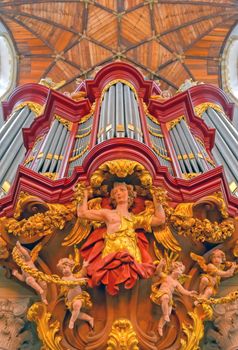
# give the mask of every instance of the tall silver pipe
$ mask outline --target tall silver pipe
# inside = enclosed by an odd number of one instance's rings
[[[126,136],[133,139],[134,138],[134,134],[132,116],[132,110],[130,98],[130,93],[131,91],[129,87],[130,86],[124,85],[124,103],[125,115],[124,113],[125,118],[126,132]]]
[[[59,173],[61,166],[62,162],[65,161],[65,157],[67,150],[70,137],[70,131],[66,129],[66,134],[65,141],[62,146],[61,153],[62,157],[58,160],[57,165],[55,171],[57,173]],[[64,177],[64,174],[63,175]]]
[[[63,126],[62,132],[59,139],[55,150],[52,158],[49,170],[50,173],[54,173],[56,168],[57,168],[57,163],[58,163],[60,158],[62,155],[61,153],[63,146],[65,143],[68,130],[67,127]]]
[[[54,136],[50,145],[49,146],[47,153],[47,154],[42,165],[41,173],[49,172],[49,168],[52,161],[53,157],[54,154],[62,132],[64,127],[62,123],[59,123]]]
[[[7,131],[3,136],[1,140],[0,141],[0,159],[1,159],[3,155],[12,143],[14,139],[19,132],[19,130],[21,130],[25,122],[30,114],[33,115],[32,113],[27,106],[25,107],[24,107],[10,126]]]
[[[115,112],[116,120],[116,137],[125,137],[125,128],[124,107],[123,88],[123,84],[120,82],[116,84],[116,114]]]
[[[106,91],[104,95],[104,97],[102,101],[101,107],[99,120],[98,135],[98,143],[99,143],[103,142],[106,138],[106,112],[108,104],[108,91]]]
[[[15,111],[1,127],[0,130],[0,141],[4,135],[8,130],[11,126],[12,124],[15,120],[21,111],[21,109],[20,109],[16,111]]]
[[[170,132],[170,137],[173,144],[174,149],[178,159],[179,155],[180,156],[182,157],[179,159],[178,160],[182,173],[192,172],[192,168],[190,171],[189,169],[187,170],[185,166],[185,162],[182,156],[183,154],[181,149],[180,149],[178,141],[174,131],[174,128],[171,128],[169,134]]]
[[[23,141],[22,130],[19,130],[14,140],[11,144],[7,151],[5,153],[0,162],[0,182],[1,182],[11,163],[16,156],[23,143]],[[22,126],[23,128],[25,127],[26,128],[30,126],[34,118],[34,114],[30,113]]]
[[[115,129],[115,85],[114,85],[110,87],[108,93],[108,99],[107,110],[105,111],[106,117],[106,139],[110,139],[114,137]]]
[[[37,158],[33,165],[33,170],[37,172],[40,172],[42,166],[48,153],[48,151],[54,137],[54,136],[59,124],[59,120],[55,119],[52,124],[45,139],[39,152],[37,156]]]
[[[220,117],[213,109],[209,108],[208,107],[207,114],[208,116],[211,121],[216,128],[225,140],[225,141],[228,145],[230,149],[235,156],[237,155],[238,147],[238,137],[235,137],[231,132],[227,126]],[[237,159],[238,161],[238,156]]]
[[[131,102],[132,108],[131,106],[132,112],[132,119],[135,126],[135,139],[141,142],[143,142],[142,132],[140,116],[139,111],[138,104],[135,95],[133,91],[131,91]]]

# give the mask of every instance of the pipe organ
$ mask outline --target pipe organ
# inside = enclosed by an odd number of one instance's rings
[[[105,82],[99,83],[104,80],[103,72],[97,82],[93,80],[85,82],[84,91],[76,91],[83,97],[71,108],[73,112],[60,115],[60,107],[50,112],[51,120],[45,128],[38,127],[34,142],[30,142],[31,146],[24,147],[22,130],[29,128],[32,125],[36,115],[27,105],[15,110],[0,130],[0,175],[1,197],[7,194],[16,175],[19,164],[37,173],[54,180],[72,176],[75,169],[83,167],[85,159],[89,157],[94,148],[102,147],[105,142],[115,144],[122,142],[129,145],[133,142],[147,147],[145,151],[157,158],[158,165],[165,167],[171,176],[188,180],[211,171],[218,165],[223,165],[231,191],[236,195],[238,182],[237,167],[238,132],[232,125],[220,107],[216,110],[210,107],[203,111],[202,118],[209,128],[215,128],[215,146],[208,147],[209,142],[203,140],[208,139],[205,129],[198,131],[191,123],[188,111],[184,110],[184,115],[176,116],[170,110],[170,105],[176,104],[176,99],[172,97],[167,101],[152,98],[152,82],[143,81],[144,86],[140,87],[133,74],[126,76],[122,69],[121,74],[122,78],[118,79],[118,72],[114,78],[113,71],[105,78]],[[57,93],[55,105],[60,102],[61,94]],[[83,105],[80,115],[74,109]],[[204,85],[193,87],[197,90],[203,89]],[[42,104],[47,104],[47,94]],[[167,109],[162,108],[165,104],[169,105]],[[46,120],[49,116],[43,114]]]
[[[10,278],[20,280],[32,289],[34,304],[29,307],[27,314],[28,322],[35,322],[42,348],[55,350],[82,349],[101,350],[121,348],[123,343],[127,349],[199,349],[204,332],[206,320],[212,321],[216,298],[233,302],[238,294],[231,288],[225,297],[216,295],[207,301],[203,294],[198,294],[198,305],[195,304],[194,290],[200,290],[201,275],[215,282],[208,289],[216,294],[221,276],[209,274],[206,262],[219,255],[218,265],[214,264],[214,270],[235,273],[235,261],[238,255],[237,228],[238,198],[237,183],[238,133],[229,120],[232,116],[232,106],[220,89],[204,84],[194,86],[189,90],[165,98],[156,82],[144,79],[139,71],[125,62],[114,62],[101,68],[93,78],[81,82],[73,93],[63,93],[38,84],[28,84],[17,88],[3,105],[5,123],[0,130],[0,262],[7,270]],[[178,275],[184,271],[188,277],[186,291],[174,299],[172,287],[169,303],[173,301],[176,307],[171,310],[172,317],[160,328],[160,320],[166,320],[161,305],[161,286],[154,274],[156,260],[163,263],[158,265],[167,280],[179,283]],[[106,218],[112,213],[121,224],[113,234],[107,232]],[[85,315],[71,322],[78,300],[83,307],[89,308]],[[78,278],[83,270],[91,289],[82,292],[79,286],[85,279]],[[228,264],[220,269],[226,251],[229,255]],[[25,277],[26,273],[34,279],[34,286]],[[111,189],[119,189],[113,199]],[[85,196],[85,187],[89,188],[89,198]],[[34,112],[33,105],[37,105],[40,112]],[[87,313],[90,329],[86,325]],[[89,210],[84,213],[87,201]],[[82,201],[85,205],[77,210]]]

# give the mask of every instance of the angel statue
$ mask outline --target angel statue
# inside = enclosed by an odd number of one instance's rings
[[[192,259],[196,261],[205,273],[201,275],[199,286],[199,294],[198,299],[205,300],[216,294],[221,278],[226,277],[231,277],[234,273],[237,266],[235,263],[226,262],[226,257],[224,252],[219,249],[215,249],[210,254],[208,263],[207,265],[204,258],[200,256],[193,253],[190,254]],[[225,266],[226,265],[230,267],[226,270],[224,270]]]
[[[165,222],[165,213],[155,194],[152,194],[154,207],[152,212],[144,209],[142,205],[142,212],[135,212],[132,208],[136,195],[132,185],[129,185],[124,182],[115,182],[110,193],[110,204],[103,208],[97,209],[88,209],[88,191],[85,189],[82,204],[79,205],[77,211],[78,218],[83,222],[87,220],[91,222],[98,221],[104,224],[104,226],[93,231],[81,249],[81,253],[84,259],[89,262],[88,271],[89,281],[89,285],[93,287],[103,283],[106,287],[109,294],[114,295],[118,293],[120,284],[123,283],[126,289],[132,288],[139,277],[143,278],[147,278],[153,275],[155,269],[148,251],[148,242],[143,233],[136,230],[151,231],[151,226],[159,226]]]
[[[82,268],[79,272],[73,274],[73,270],[75,266],[75,260],[68,258],[63,258],[58,261],[57,267],[63,276],[61,280],[68,281],[78,281],[79,285],[70,286],[64,285],[60,288],[65,298],[66,307],[67,306],[71,313],[71,317],[69,323],[69,329],[73,329],[76,320],[79,319],[84,320],[88,322],[91,328],[95,327],[94,326],[94,318],[86,313],[81,311],[82,308],[91,308],[92,304],[90,296],[86,291],[82,291],[80,284],[87,281],[86,274],[87,276],[87,270],[88,262],[84,261]]]
[[[21,273],[19,272],[15,269],[13,269],[12,273],[16,278],[22,282],[24,282],[34,289],[40,295],[42,302],[48,305],[47,298],[46,300],[47,288],[47,284],[46,282],[41,280],[37,280],[32,276],[28,273],[22,269],[21,268]],[[23,261],[26,266],[32,269],[33,269],[37,270],[36,265],[35,267],[34,261],[35,260],[37,256],[36,255],[34,260],[33,254],[31,255],[26,248],[25,248],[21,245],[19,241],[17,241],[15,247],[17,251],[18,255]]]
[[[161,306],[162,311],[162,315],[159,321],[158,326],[158,332],[160,336],[163,336],[163,329],[166,322],[170,322],[170,316],[172,311],[173,301],[173,294],[176,289],[181,294],[193,297],[197,296],[197,292],[193,290],[191,291],[185,289],[179,281],[185,271],[185,267],[182,262],[178,261],[172,261],[170,268],[167,268],[167,264],[165,259],[161,259],[159,263],[156,268],[155,275],[159,277],[158,281],[152,285],[152,292],[150,296],[151,300],[155,303]],[[164,272],[168,269],[168,273]]]

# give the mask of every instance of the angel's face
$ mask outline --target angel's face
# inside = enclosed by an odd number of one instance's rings
[[[112,195],[115,200],[117,204],[126,203],[128,203],[128,192],[127,188],[125,184],[120,184],[113,188],[112,193]]]
[[[215,265],[219,265],[222,264],[223,260],[223,256],[217,252],[218,253],[214,253],[211,258],[211,262]]]
[[[71,266],[67,264],[64,264],[61,269],[63,270],[61,270],[64,277],[65,275],[66,277],[71,275]]]

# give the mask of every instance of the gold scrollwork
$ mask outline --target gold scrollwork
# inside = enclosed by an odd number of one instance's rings
[[[138,162],[126,159],[116,159],[118,160],[109,161],[104,163],[92,174],[91,179],[91,187],[100,187],[102,183],[105,179],[111,175],[115,175],[121,178],[124,178],[130,175],[135,174],[137,175],[141,182],[144,187],[148,187],[152,185],[152,178],[149,172],[145,170],[144,166],[139,163]]]
[[[34,197],[22,192],[20,196],[15,210],[14,217],[7,218],[4,222],[4,226],[8,233],[11,233],[16,236],[27,237],[39,236],[40,237],[52,234],[55,229],[63,229],[66,222],[71,221],[74,217],[75,208],[73,205],[53,204],[48,204],[36,197]],[[25,206],[32,207],[32,216],[26,219],[19,220],[22,212]]]
[[[183,322],[182,327],[184,335],[185,333],[186,339],[182,339],[180,340],[181,344],[181,346],[180,350],[199,350],[199,343],[202,338],[203,338],[204,334],[204,327],[202,318],[197,309],[196,307],[194,311],[195,312],[189,312],[188,314],[191,319],[192,319],[193,323],[194,324],[185,325]]]
[[[26,101],[22,103],[15,106],[13,112],[15,112],[19,110],[20,109],[24,108],[26,105],[34,114],[35,112],[36,117],[37,117],[43,113],[44,109],[45,106],[43,106],[37,103],[29,101]]]
[[[219,112],[220,112],[224,113],[223,108],[219,105],[209,102],[205,102],[200,104],[195,107],[194,108],[195,114],[199,117],[201,118],[203,114],[209,107]]]
[[[47,312],[47,308],[45,304],[41,303],[34,303],[29,309],[27,315],[28,321],[36,323],[38,335],[41,340],[43,344],[42,349],[47,350],[61,350],[65,349],[61,346],[62,337],[56,333],[58,333],[60,328],[60,323],[58,320],[51,322],[49,321],[52,317],[51,313]]]
[[[55,114],[55,119],[57,120],[62,124],[69,130],[73,129],[72,128],[73,123],[68,120],[65,119],[60,116]]]
[[[167,123],[166,124],[169,130],[176,126],[177,124],[181,122],[181,120],[185,120],[185,116],[183,115]]]
[[[132,325],[130,321],[126,319],[118,319],[113,323],[111,332],[110,332],[107,344],[107,350],[139,350],[138,344],[139,344],[136,333],[134,330]]]
[[[232,236],[235,231],[235,227],[232,220],[228,219],[228,215],[225,203],[220,193],[214,193],[216,194],[204,197],[195,203],[182,203],[177,206],[170,218],[170,222],[177,231],[179,235],[187,236],[193,238],[194,240],[203,242],[205,241],[213,243],[223,241]],[[206,218],[202,219],[195,218],[193,214],[193,209],[198,205],[205,204],[210,203],[216,207],[222,215],[223,221],[219,223],[217,222],[212,222]]]
[[[143,106],[144,112],[149,119],[155,123],[155,124],[160,125],[160,124],[156,118],[152,115],[149,113],[147,105],[143,102]]]

